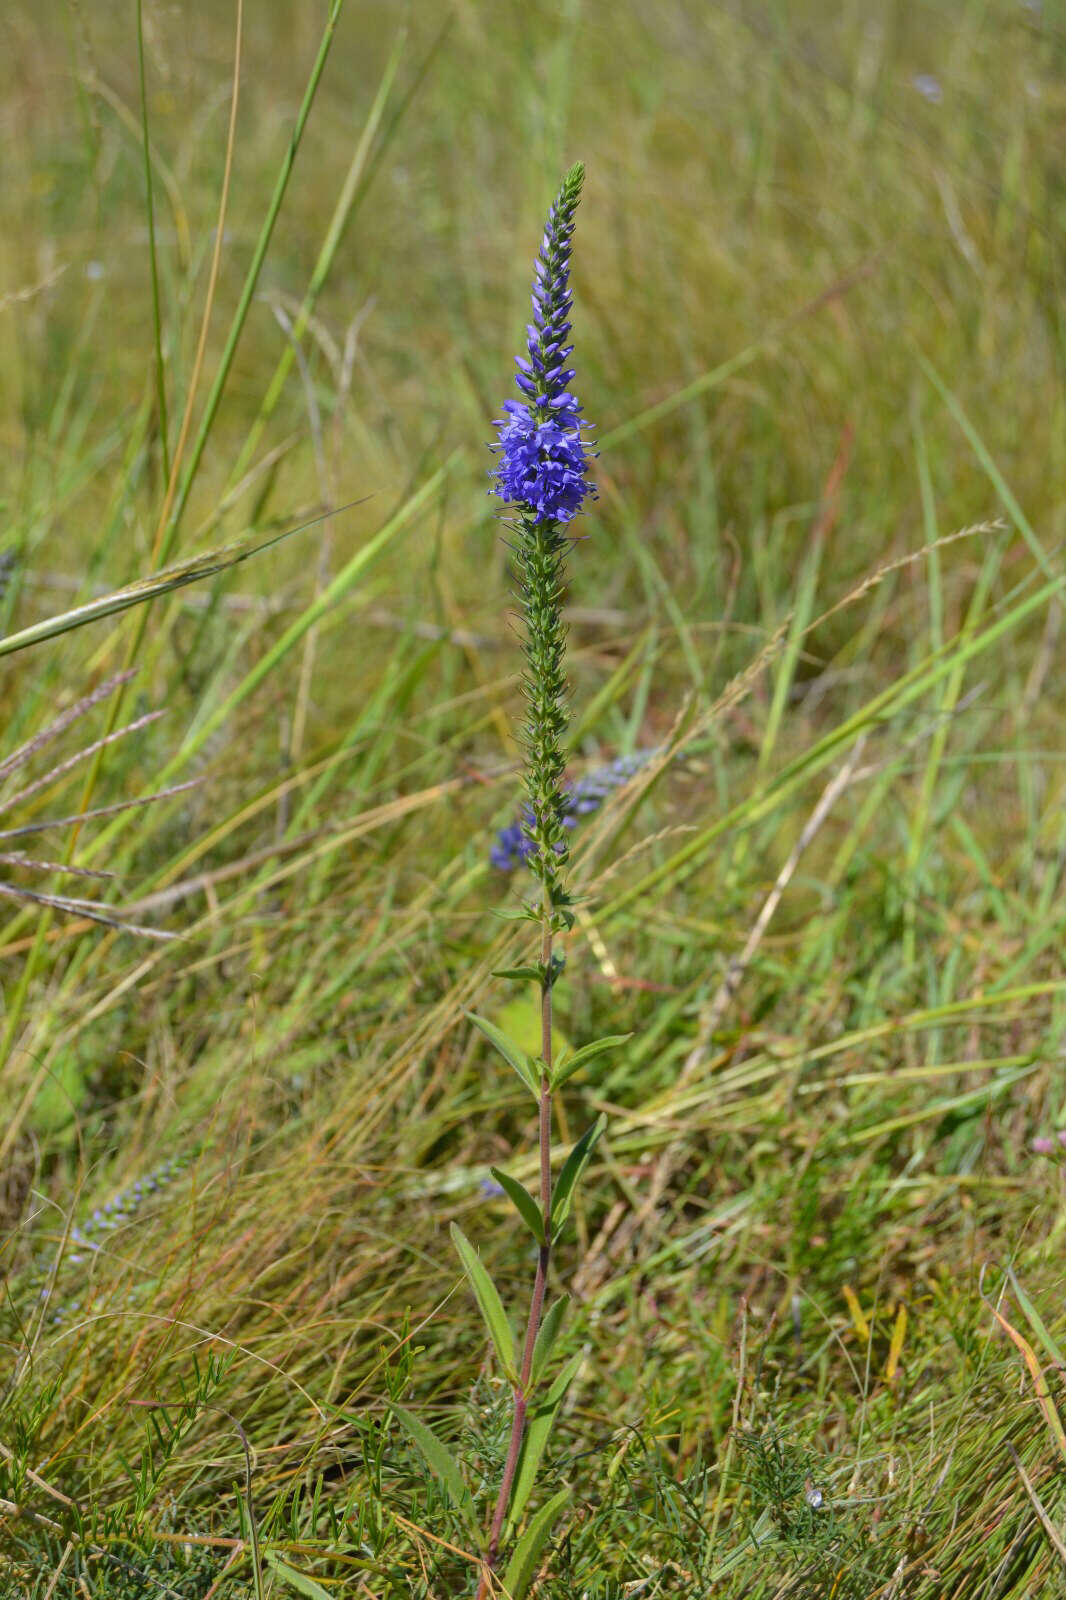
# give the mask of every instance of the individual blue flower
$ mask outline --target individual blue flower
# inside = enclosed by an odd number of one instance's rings
[[[932,104],[940,104],[943,100],[943,89],[941,83],[934,75],[926,73],[913,75],[911,82],[913,88]]]
[[[551,210],[535,267],[532,300],[534,322],[527,328],[527,357],[518,356],[516,382],[524,400],[503,402],[504,417],[496,421],[500,461],[493,473],[496,494],[541,524],[567,523],[578,513],[585,499],[596,493],[587,476],[589,450],[581,435],[581,408],[568,386],[576,374],[566,363],[574,348],[569,342],[572,299],[569,289],[569,268],[574,219],[585,171],[579,164],[570,171]]]

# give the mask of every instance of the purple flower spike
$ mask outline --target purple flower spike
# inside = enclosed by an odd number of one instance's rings
[[[566,364],[573,347],[567,342],[570,330],[569,264],[575,212],[583,179],[583,168],[578,165],[569,173],[551,210],[535,269],[532,297],[533,323],[528,326],[527,356],[516,357],[516,384],[525,399],[504,402],[505,417],[497,420],[499,463],[493,474],[495,492],[506,502],[517,506],[538,524],[566,524],[578,514],[585,499],[596,494],[586,474],[590,452],[582,435],[581,407],[567,387],[576,375]]]

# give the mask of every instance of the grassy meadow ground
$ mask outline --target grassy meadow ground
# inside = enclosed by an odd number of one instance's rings
[[[575,775],[636,749],[671,748],[579,832],[574,875],[583,898],[557,1014],[567,1040],[633,1031],[630,1045],[570,1081],[556,1111],[563,1146],[603,1109],[610,1118],[555,1273],[576,1295],[566,1349],[584,1353],[542,1484],[572,1492],[532,1593],[540,1596],[1024,1600],[1066,1597],[1065,1154],[1033,1151],[1066,1126],[1062,596],[1066,498],[1066,21],[1052,4],[510,0],[343,4],[308,115],[300,112],[330,15],[325,3],[246,5],[232,143],[236,8],[144,3],[143,60],[154,211],[147,211],[136,7],[14,0],[0,21],[0,484],[4,635],[206,550],[311,524],[243,564],[0,660],[2,830],[113,808],[81,824],[5,836],[0,931],[0,1597],[454,1596],[472,1592],[475,1552],[450,1503],[387,1408],[398,1398],[452,1441],[487,1521],[507,1437],[509,1400],[447,1238],[458,1219],[524,1317],[529,1252],[484,1180],[491,1162],[530,1177],[536,1135],[521,1088],[464,1017],[473,1008],[523,1035],[533,1017],[490,972],[524,954],[519,882],[488,867],[488,845],[517,805],[518,653],[485,441],[510,385],[544,208],[571,160],[588,164],[573,257],[578,388],[599,439],[598,500],[581,521],[569,600]],[[164,942],[12,893],[27,890],[180,938]]]

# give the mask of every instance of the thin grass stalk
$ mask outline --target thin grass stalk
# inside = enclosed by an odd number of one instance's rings
[[[226,340],[215,378],[208,394],[203,415],[168,526],[157,542],[157,561],[164,562],[169,559],[218,409],[264,262],[330,50],[344,0],[332,0],[320,44],[293,130]]]
[[[237,0],[236,26],[230,112],[225,153],[223,175],[211,262],[198,341],[187,393],[186,404],[171,470],[167,475],[167,491],[154,539],[151,561],[153,569],[168,558],[169,546],[163,547],[192,419],[192,414],[205,354],[208,331],[215,300],[224,236],[236,138],[236,124],[239,105],[243,36],[243,0]],[[142,637],[147,621],[147,612],[139,620],[138,638]],[[199,458],[185,481],[189,485]],[[202,428],[200,438],[206,438]]]
[[[288,333],[288,337],[257,414],[230,475],[230,484],[236,482],[248,468],[283,390],[301,340],[312,318],[317,301],[330,273],[337,249],[344,236],[357,200],[365,189],[368,160],[385,112],[406,43],[406,29],[401,29],[396,38],[375,97],[355,149],[307,288]]]
[[[164,481],[170,478],[170,466],[165,373],[162,344],[162,329],[151,154],[149,138],[143,23],[143,0],[137,0],[137,48],[145,178],[145,199],[148,234],[152,299],[156,400],[158,410],[161,457]]]
[[[237,0],[236,28],[230,114],[225,152],[223,175],[211,262],[198,340],[180,429],[172,464],[167,467],[168,451],[165,434],[165,389],[159,341],[157,272],[151,213],[151,189],[148,189],[150,260],[157,319],[156,334],[157,379],[160,392],[164,471],[167,486],[152,548],[151,570],[155,571],[167,557],[163,545],[190,429],[218,282],[236,138],[236,125],[239,103],[243,34],[243,0]],[[143,608],[126,650],[125,667],[130,668],[139,656],[150,613]],[[99,756],[88,774],[82,801],[83,808],[88,808],[98,780],[101,762]],[[112,704],[107,729],[109,734],[117,722],[123,699],[121,693]],[[144,138],[146,164],[150,170],[146,115],[145,111]],[[75,829],[68,844],[68,855],[76,848],[79,830]],[[142,100],[144,105],[143,56],[141,52]],[[138,28],[142,21],[138,9]]]

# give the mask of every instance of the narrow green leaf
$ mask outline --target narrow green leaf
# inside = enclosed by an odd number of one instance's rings
[[[538,1471],[559,1410],[568,1389],[583,1359],[583,1353],[579,1351],[565,1364],[542,1400],[530,1407],[508,1513],[507,1528],[512,1531],[519,1523],[525,1506],[535,1486]]]
[[[575,1144],[565,1162],[553,1190],[550,1233],[553,1239],[560,1231],[569,1213],[576,1185],[597,1141],[606,1127],[606,1117],[601,1114],[597,1121]]]
[[[527,1189],[517,1180],[493,1166],[490,1171],[512,1201],[539,1244],[545,1244],[545,1230],[543,1216],[539,1205]]]
[[[271,1551],[266,1551],[265,1558],[281,1582],[287,1587],[313,1600],[334,1600],[330,1593],[307,1575],[291,1567]]]
[[[486,1019],[468,1011],[466,1014],[478,1029],[494,1046],[539,1101],[540,1086],[529,1056],[512,1043],[502,1031]]]
[[[404,531],[415,521],[418,513],[436,494],[456,459],[455,453],[411,494],[384,524],[344,564],[325,587],[321,589],[277,639],[272,642],[220,704],[216,704],[207,715],[194,719],[178,752],[163,771],[189,761],[214,733],[280,664],[318,621],[341,602],[362,578],[368,566]]]
[[[471,1528],[476,1528],[477,1522],[471,1495],[463,1479],[457,1462],[445,1445],[428,1426],[404,1408],[393,1402],[391,1409],[419,1449],[430,1468],[445,1488]]]
[[[552,1383],[542,1403],[543,1407],[557,1407],[564,1397],[583,1359],[583,1354],[579,1351],[565,1364]]]
[[[557,1492],[535,1515],[516,1546],[504,1575],[504,1589],[513,1600],[524,1600],[525,1593],[537,1570],[543,1548],[561,1508],[570,1497],[570,1489],[564,1489]]]
[[[557,1088],[566,1082],[574,1073],[597,1057],[624,1044],[634,1036],[631,1032],[624,1035],[603,1037],[580,1048],[574,1053],[562,1058],[556,1067],[552,1077],[552,1087]]]
[[[472,1245],[456,1224],[452,1222],[450,1230],[452,1238],[472,1287],[492,1342],[510,1380],[515,1381],[515,1354],[513,1334],[496,1287]]]
[[[557,1492],[535,1515],[516,1546],[505,1573],[503,1583],[505,1592],[514,1600],[523,1600],[529,1585],[536,1573],[544,1546],[559,1512],[570,1497],[570,1489],[564,1489]]]
[[[365,121],[299,310],[294,320],[291,338],[287,340],[260,406],[258,414],[232,469],[228,483],[229,488],[243,476],[254,456],[260,440],[281,396],[299,344],[312,318],[317,300],[327,280],[335,255],[351,219],[367,192],[367,178],[391,139],[411,97],[410,92],[405,96],[380,141],[378,135],[405,45],[406,31],[401,27]],[[369,153],[376,144],[373,159]]]
[[[168,559],[209,439],[248,312],[252,304],[262,268],[325,65],[344,0],[331,0],[319,47],[289,139],[236,308],[231,319],[224,346],[218,361],[211,387],[204,403],[161,551],[161,560]]]
[[[531,1368],[530,1381],[532,1386],[536,1386],[550,1357],[561,1329],[571,1299],[568,1295],[564,1295],[553,1303],[545,1315],[536,1339]]]
[[[986,444],[964,410],[956,395],[920,350],[915,349],[917,361],[942,398],[967,440],[1045,576],[1054,580],[1055,570],[1036,533],[1011,490]]]
[[[539,968],[532,966],[521,966],[513,968],[493,969],[492,976],[518,981],[527,980],[541,982],[541,972]]]

